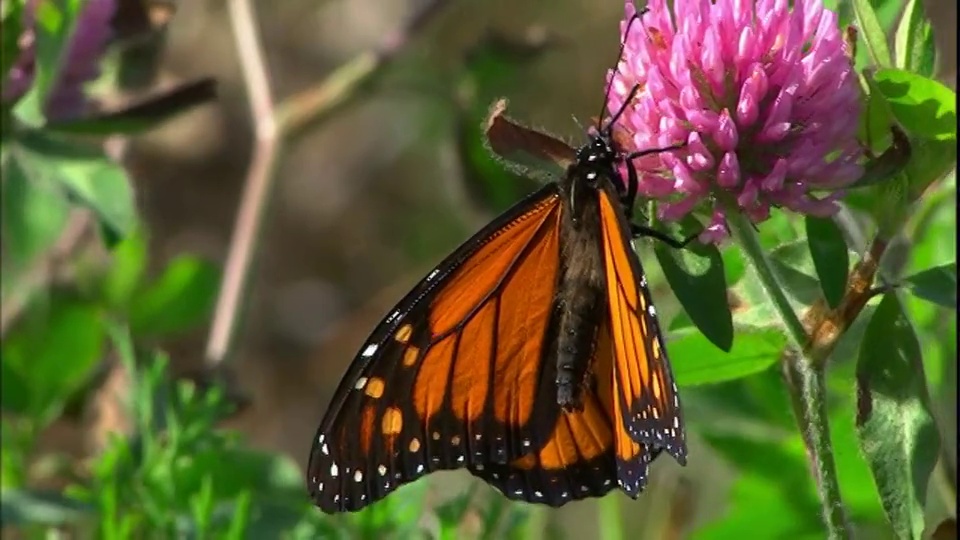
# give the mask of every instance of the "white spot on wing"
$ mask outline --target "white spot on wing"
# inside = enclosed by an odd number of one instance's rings
[[[359,470],[359,469],[355,471],[354,478],[355,482],[362,482],[363,478],[363,474],[361,470]]]
[[[337,477],[339,472],[338,467],[336,463],[332,463],[330,469],[330,476],[333,477]]]
[[[367,358],[372,357],[378,349],[378,345],[374,343],[370,343],[363,351],[361,356]]]
[[[355,389],[359,390],[364,388],[368,380],[367,377],[360,377],[357,381],[355,385]]]

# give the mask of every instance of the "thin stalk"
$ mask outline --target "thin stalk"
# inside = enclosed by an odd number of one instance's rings
[[[830,437],[827,409],[827,394],[823,369],[826,364],[813,362],[805,356],[810,340],[801,320],[791,306],[770,262],[760,243],[755,230],[747,218],[738,212],[729,212],[728,221],[732,234],[742,249],[746,260],[755,270],[765,294],[775,309],[790,340],[784,355],[783,364],[784,373],[798,425],[804,441],[816,481],[824,521],[829,539],[849,539],[849,528],[845,517]]]
[[[729,212],[728,223],[733,236],[742,249],[747,261],[755,270],[768,300],[773,304],[783,326],[787,331],[789,339],[797,350],[803,350],[808,342],[808,335],[800,319],[793,309],[780,283],[752,225],[746,217],[737,212]]]
[[[623,529],[623,521],[620,504],[620,499],[617,494],[611,493],[598,501],[599,510],[598,519],[599,538],[602,540],[620,540],[624,538]]]

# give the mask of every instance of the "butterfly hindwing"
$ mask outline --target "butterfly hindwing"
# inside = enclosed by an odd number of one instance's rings
[[[678,392],[666,354],[666,350],[642,268],[630,242],[629,227],[616,199],[609,187],[600,190],[600,206],[603,254],[607,284],[614,363],[614,394],[623,424],[634,441],[646,445],[655,451],[663,450],[685,465],[686,449]]]

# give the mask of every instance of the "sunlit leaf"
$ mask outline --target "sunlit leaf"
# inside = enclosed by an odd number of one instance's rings
[[[778,331],[761,331],[739,332],[730,351],[724,353],[699,332],[693,331],[676,340],[671,340],[668,344],[668,350],[677,384],[681,386],[690,386],[722,382],[747,376],[767,369],[778,360],[786,341],[785,335]]]
[[[876,85],[887,99],[896,118],[912,135],[942,141],[955,140],[957,134],[956,93],[938,81],[898,69],[884,69],[873,74]]]
[[[721,255],[714,244],[704,245],[694,241],[683,249],[675,249],[658,240],[654,246],[654,250],[668,283],[685,311],[696,326],[716,347],[723,351],[729,351],[733,345],[733,327],[731,311],[727,301],[727,288]],[[695,229],[699,229],[699,225],[689,224],[684,229],[685,235]]]
[[[904,282],[908,284],[908,289],[913,295],[945,307],[952,308],[957,308],[957,268],[955,262],[929,269],[905,278]]]
[[[895,294],[888,294],[880,303],[868,325],[857,364],[857,424],[861,447],[871,468],[884,509],[898,537],[919,539],[924,529],[924,509],[928,480],[937,462],[940,444],[939,437],[931,411],[919,344],[911,324],[907,319]]]
[[[214,266],[207,262],[188,256],[181,256],[171,261],[157,280],[135,294],[130,304],[130,325],[134,334],[143,336],[148,335],[154,336],[170,334],[182,331],[203,321],[212,309],[219,281],[219,272]]]
[[[844,295],[849,268],[849,253],[847,245],[842,233],[837,225],[832,219],[806,216],[807,241],[811,256],[819,278],[822,291],[830,307],[834,308],[838,306]]]

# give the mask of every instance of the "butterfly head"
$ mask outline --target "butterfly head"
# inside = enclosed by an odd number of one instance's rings
[[[581,177],[592,187],[596,186],[601,176],[612,180],[618,176],[616,165],[619,159],[619,154],[610,137],[604,133],[591,133],[589,142],[578,149],[576,163],[581,173]]]

